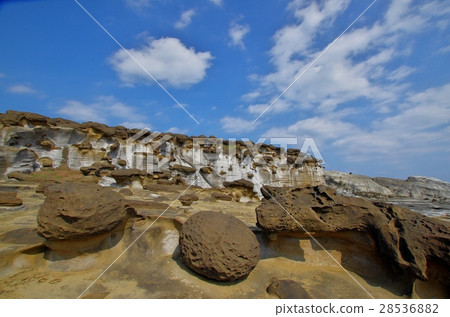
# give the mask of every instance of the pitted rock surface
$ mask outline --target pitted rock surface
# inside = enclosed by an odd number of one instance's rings
[[[110,189],[94,184],[68,183],[49,185],[45,190],[46,198],[38,213],[37,219],[38,225],[38,234],[47,239],[52,240],[71,240],[108,232],[114,229],[129,217],[135,214],[134,209],[128,206],[122,196]]]
[[[222,281],[232,281],[237,280],[246,276],[251,272],[258,262],[260,257],[260,249],[258,241],[252,231],[241,221],[233,216],[222,213],[207,211],[202,211],[193,215],[183,224],[180,234],[180,246],[183,262],[191,269],[199,274],[211,279]]]

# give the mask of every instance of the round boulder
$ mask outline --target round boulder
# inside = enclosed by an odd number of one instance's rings
[[[258,262],[260,257],[260,249],[258,241],[252,231],[241,221],[235,217],[223,213],[207,211],[201,211],[190,217],[182,226],[180,233],[180,246],[183,262],[191,269],[199,274],[208,278],[220,281],[233,281],[245,277],[251,272]]]
[[[128,206],[122,196],[110,189],[94,184],[82,183],[64,183],[49,186],[45,188],[45,192],[46,198],[37,215],[38,231],[39,235],[49,240],[73,240],[93,236],[112,231],[121,224],[125,223],[127,219],[135,214],[134,209]]]

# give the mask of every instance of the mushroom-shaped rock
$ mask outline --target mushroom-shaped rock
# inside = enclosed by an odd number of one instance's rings
[[[191,206],[194,201],[198,201],[199,197],[197,195],[193,194],[185,194],[181,196],[180,195],[179,199],[183,206]]]
[[[111,172],[111,177],[115,179],[118,185],[124,186],[127,185],[136,180],[140,180],[140,177],[145,175],[145,172],[138,169],[123,169],[119,170],[115,170]]]
[[[180,246],[183,262],[191,269],[199,274],[211,279],[222,281],[233,281],[245,277],[251,272],[258,262],[260,257],[260,249],[258,241],[252,231],[241,221],[235,217],[223,213],[208,211],[201,211],[190,217],[182,226],[180,234]]]
[[[69,183],[50,185],[45,191],[46,198],[37,215],[38,229],[38,234],[49,240],[73,240],[109,232],[125,222],[129,217],[135,214],[134,209],[128,206],[121,195],[108,188],[93,184]]]

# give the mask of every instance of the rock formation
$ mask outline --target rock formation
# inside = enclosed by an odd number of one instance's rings
[[[233,196],[230,195],[222,192],[213,192],[212,194],[211,192],[211,197],[218,200],[228,201],[232,201],[233,197]]]
[[[259,261],[260,251],[259,244],[253,232],[242,222],[233,216],[221,213],[215,212],[202,211],[195,214],[188,219],[182,226],[180,234],[180,246],[183,262],[191,269],[199,274],[214,280],[225,281],[233,281],[247,276],[253,269]]]
[[[282,279],[276,279],[268,286],[267,291],[268,293],[280,299],[311,299],[311,295],[302,287],[300,283],[292,280]]]
[[[66,183],[49,185],[43,190],[46,198],[37,215],[38,230],[38,234],[46,239],[46,244],[52,249],[58,249],[66,247],[70,248],[74,248],[75,242],[92,238],[114,231],[116,229],[124,226],[127,220],[135,215],[134,209],[128,206],[122,196],[110,189],[94,184]]]
[[[450,199],[450,183],[435,178],[414,176],[409,177],[405,180],[377,177],[372,178],[367,176],[351,174],[334,171],[327,171],[323,173],[327,185],[335,189],[341,194],[361,196],[367,198],[378,198],[382,199],[397,198],[408,198],[421,200],[426,199],[430,200],[435,199]]]
[[[180,197],[179,199],[183,206],[191,206],[194,201],[198,201],[199,197],[197,195],[193,194],[185,194],[181,196]]]
[[[155,133],[133,129],[127,129],[121,126],[112,127],[92,122],[79,123],[59,118],[55,119],[32,113],[12,111],[0,114],[0,174],[5,176],[13,172],[31,173],[46,167],[56,168],[66,166],[73,170],[81,170],[84,175],[105,178],[100,184],[126,186],[136,181],[143,187],[147,175],[154,179],[166,179],[175,184],[187,183],[207,188],[223,187],[224,182],[231,182],[242,179],[252,184],[248,189],[254,188],[258,192],[261,183],[277,186],[292,186],[315,185],[324,183],[322,167],[316,160],[294,149],[289,149],[283,158],[280,150],[272,145],[248,143],[241,141],[234,142],[201,136],[197,137],[168,133]],[[167,172],[169,177],[163,178],[153,177]]]
[[[21,206],[23,203],[23,201],[19,198],[17,196],[17,192],[0,192],[0,206],[13,207],[17,206]]]
[[[450,267],[450,235],[448,225],[438,220],[426,217],[398,206],[377,202],[372,202],[361,198],[347,197],[336,194],[335,190],[325,186],[321,186],[301,188],[279,188],[264,186],[261,191],[265,198],[260,206],[256,208],[258,226],[268,233],[297,233],[305,236],[305,230],[313,235],[334,235],[347,232],[364,232],[373,240],[378,254],[386,259],[394,271],[405,272],[410,276],[422,280],[427,280],[431,268],[426,264],[435,262],[444,267]],[[447,274],[440,272],[439,278],[448,291],[450,288],[450,280]]]

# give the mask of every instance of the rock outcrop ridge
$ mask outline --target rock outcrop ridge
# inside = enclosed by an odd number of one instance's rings
[[[0,173],[5,176],[13,172],[22,172],[29,173],[45,168],[55,168],[66,166],[73,170],[80,170],[85,175],[105,179],[102,184],[125,186],[131,183],[126,178],[135,178],[143,187],[146,177],[164,182],[177,178],[175,183],[193,184],[204,188],[223,187],[224,182],[232,182],[242,179],[254,187],[254,191],[259,193],[260,184],[269,184],[275,186],[298,186],[324,184],[323,169],[318,161],[294,149],[289,149],[281,156],[282,151],[274,145],[246,143],[242,141],[231,141],[201,136],[197,137],[168,133],[160,133],[127,128],[120,126],[112,127],[92,122],[79,123],[59,118],[49,118],[38,114],[13,111],[0,114]],[[123,175],[121,170],[139,171],[143,174]],[[168,178],[159,178],[163,173],[168,173]]]
[[[393,270],[397,272],[406,272],[409,276],[422,280],[427,280],[430,270],[429,263],[439,263],[445,267],[450,267],[450,237],[448,225],[438,220],[426,217],[398,206],[379,202],[372,202],[361,198],[347,197],[336,194],[335,190],[325,186],[321,186],[301,188],[279,188],[264,186],[261,190],[265,198],[256,210],[258,220],[257,225],[268,233],[295,233],[306,236],[305,231],[315,235],[325,235],[336,234],[353,231],[366,233],[373,241],[377,252],[389,262]],[[440,273],[440,281],[446,289],[450,289],[450,281],[447,274]]]

